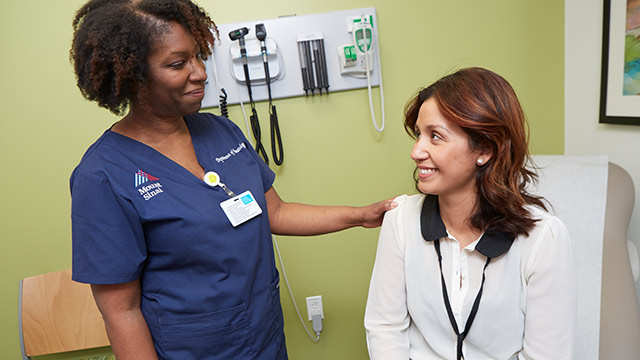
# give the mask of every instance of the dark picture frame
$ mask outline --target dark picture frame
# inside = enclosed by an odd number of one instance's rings
[[[637,81],[629,76],[628,65],[625,61],[628,46],[626,37],[635,35],[637,29],[638,43],[637,51],[640,55],[640,26],[627,32],[627,0],[604,0],[602,55],[601,82],[600,112],[599,123],[615,124],[640,125],[640,73]],[[639,54],[637,69],[640,70],[640,56]],[[637,83],[638,90],[634,89]],[[637,11],[640,11],[640,3]]]

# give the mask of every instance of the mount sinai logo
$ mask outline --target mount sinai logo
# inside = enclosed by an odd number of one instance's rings
[[[162,185],[159,181],[160,179],[149,174],[139,169],[135,174],[135,186],[142,197],[147,201],[153,197],[163,192]],[[140,185],[149,183],[151,184],[139,187]]]

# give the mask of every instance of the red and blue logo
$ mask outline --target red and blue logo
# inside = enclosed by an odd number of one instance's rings
[[[135,187],[137,187],[142,184],[146,183],[150,181],[156,181],[160,179],[158,178],[153,176],[139,169],[135,174]]]
[[[146,202],[147,201],[159,194],[164,192],[162,184],[158,180],[160,179],[153,176],[139,169],[135,174],[135,183],[136,189]],[[148,185],[140,186],[148,182],[153,182]]]

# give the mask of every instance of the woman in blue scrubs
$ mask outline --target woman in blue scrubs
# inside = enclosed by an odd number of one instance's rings
[[[75,30],[71,53],[79,87],[84,97],[123,117],[92,144],[71,176],[73,252],[73,280],[91,284],[97,305],[102,313],[114,353],[118,359],[287,359],[279,294],[279,277],[275,266],[271,234],[310,235],[332,232],[355,226],[374,227],[380,225],[384,212],[396,205],[390,199],[364,207],[325,207],[283,202],[272,185],[275,175],[258,156],[240,130],[228,119],[198,112],[204,95],[205,69],[202,61],[213,49],[215,24],[202,9],[188,0],[143,0],[139,1],[90,1],[79,10],[73,23]]]

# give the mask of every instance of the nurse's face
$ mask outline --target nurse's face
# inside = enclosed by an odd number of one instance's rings
[[[195,40],[182,26],[172,21],[169,25],[169,32],[163,35],[156,43],[154,49],[149,56],[149,72],[147,80],[143,87],[146,92],[139,92],[139,100],[155,115],[159,117],[178,117],[197,112],[201,107],[201,102],[204,96],[204,84],[207,77],[204,64],[200,56],[199,50]]]
[[[418,136],[411,153],[412,159],[416,162],[418,170],[418,188],[422,193],[437,195],[442,197],[452,195],[475,199],[477,193],[475,176],[478,164],[478,159],[482,159],[483,163],[487,160],[479,151],[474,151],[470,148],[468,135],[457,125],[449,121],[442,116],[434,99],[430,98],[421,105],[416,122],[416,132]]]

